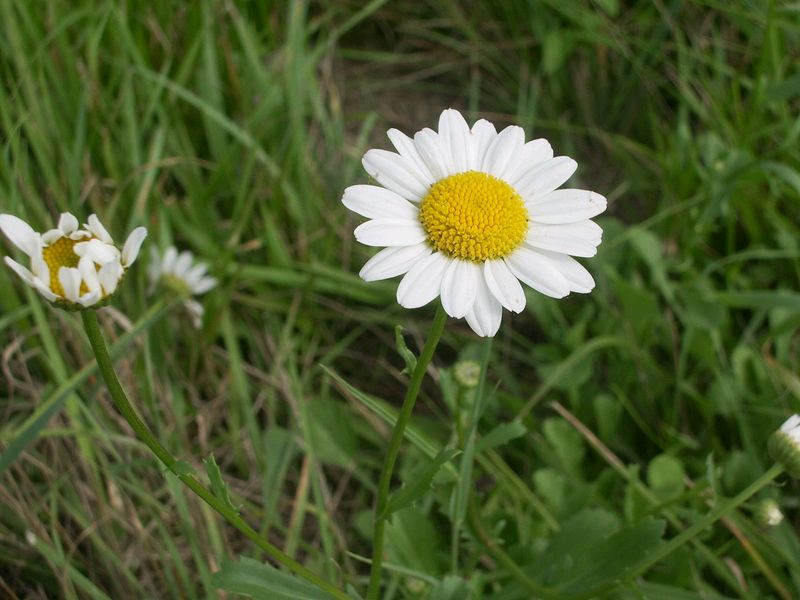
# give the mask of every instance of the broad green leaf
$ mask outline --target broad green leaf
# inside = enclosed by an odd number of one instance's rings
[[[292,575],[280,571],[270,565],[245,557],[240,557],[239,561],[225,561],[220,569],[213,577],[213,582],[216,587],[227,592],[248,596],[256,600],[332,600],[332,596],[313,585]]]

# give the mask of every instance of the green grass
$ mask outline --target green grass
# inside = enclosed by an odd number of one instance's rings
[[[608,598],[794,598],[800,596],[800,484],[786,476],[641,574],[635,563],[768,471],[767,437],[791,412],[800,412],[800,70],[800,17],[793,3],[689,1],[650,2],[325,2],[0,2],[0,208],[45,230],[64,209],[84,218],[96,211],[117,238],[142,223],[151,231],[146,246],[176,244],[206,259],[222,284],[203,300],[208,315],[201,331],[177,308],[153,316],[142,256],[101,321],[110,343],[119,341],[118,371],[134,403],[168,449],[204,474],[203,459],[212,453],[243,516],[280,548],[329,580],[364,593],[369,570],[371,509],[388,436],[407,382],[393,327],[401,323],[408,346],[418,354],[434,309],[406,311],[394,303],[395,282],[363,283],[356,272],[373,251],[353,242],[355,219],[338,202],[345,186],[368,181],[358,161],[367,147],[387,147],[389,126],[411,133],[430,125],[448,105],[502,124],[517,123],[581,165],[571,183],[608,196],[600,254],[585,263],[599,283],[592,294],[555,301],[530,292],[524,314],[505,317],[490,359],[487,408],[479,425],[471,501],[453,565],[450,498],[458,489],[458,458],[441,470],[424,498],[395,514],[388,530],[385,598],[530,598],[525,579],[547,587],[565,584],[587,564],[599,566],[586,579]],[[230,558],[266,558],[161,469],[118,416],[92,366],[93,356],[75,315],[52,310],[4,268],[0,270],[0,591],[15,598],[208,598],[235,585],[213,575]],[[396,481],[413,481],[450,440],[473,398],[453,380],[453,363],[481,353],[475,337],[462,321],[449,321],[401,452]],[[778,527],[764,527],[753,516],[763,498],[776,499],[786,517]]]

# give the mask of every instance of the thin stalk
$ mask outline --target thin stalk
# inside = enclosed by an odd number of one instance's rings
[[[451,534],[451,572],[455,575],[458,571],[459,544],[462,526],[466,516],[468,503],[472,489],[471,485],[478,423],[484,410],[486,401],[485,385],[493,338],[489,337],[484,340],[481,355],[479,379],[473,397],[470,416],[460,463],[458,483],[456,490],[453,511],[453,518]]]
[[[226,520],[260,548],[273,560],[332,595],[339,600],[351,600],[348,596],[333,585],[315,574],[264,539],[238,515],[236,511],[228,506],[211,492],[191,474],[186,472],[185,464],[174,457],[155,437],[133,408],[117,377],[94,310],[85,310],[81,313],[86,333],[97,360],[99,370],[107,386],[116,407],[140,439],[167,468],[171,471],[193,492]]]
[[[425,373],[443,332],[447,317],[441,305],[439,305],[422,351],[411,377],[392,435],[382,469],[379,481],[374,523],[372,563],[366,600],[377,600],[380,587],[386,517],[384,513],[387,505],[392,475],[406,426],[411,416]]]

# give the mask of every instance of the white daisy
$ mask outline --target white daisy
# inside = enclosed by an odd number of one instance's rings
[[[420,307],[439,297],[447,314],[455,318],[464,318],[479,336],[495,336],[501,321],[503,307],[518,314],[524,309],[526,300],[520,281],[548,296],[561,298],[572,292],[587,293],[595,287],[593,276],[571,256],[594,257],[603,230],[590,219],[606,210],[606,198],[594,192],[576,189],[557,189],[573,175],[578,164],[569,157],[554,157],[550,143],[540,138],[526,143],[523,129],[513,125],[497,133],[494,126],[481,118],[470,128],[459,111],[447,109],[440,115],[438,132],[425,128],[411,138],[392,128],[387,133],[397,152],[373,149],[364,154],[362,163],[367,172],[384,187],[357,184],[346,189],[342,201],[346,207],[370,220],[355,229],[356,240],[367,245],[384,247],[359,272],[364,281],[373,281],[404,275],[397,289],[397,301],[406,308]]]
[[[24,221],[12,215],[0,213],[0,229],[12,243],[29,257],[30,269],[6,256],[5,261],[26,283],[35,289],[46,299],[68,309],[78,309],[96,305],[108,299],[114,292],[129,266],[134,262],[147,232],[143,226],[132,231],[121,250],[115,246],[112,238],[94,214],[89,217],[87,225],[80,229],[77,218],[69,213],[62,213],[57,227],[42,234],[37,233]]]
[[[148,273],[151,283],[151,291],[159,284],[163,284],[171,290],[184,298],[183,303],[192,317],[194,326],[200,328],[204,311],[202,305],[190,297],[204,294],[217,285],[217,280],[207,275],[208,268],[206,264],[201,262],[195,262],[193,254],[188,251],[184,251],[179,254],[175,246],[169,246],[161,256],[156,249],[151,249],[151,258],[148,269]]]

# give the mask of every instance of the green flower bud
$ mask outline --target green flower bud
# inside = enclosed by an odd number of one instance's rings
[[[768,448],[771,457],[785,468],[787,472],[796,477],[800,477],[800,415],[795,414],[791,417],[774,433],[769,437]]]
[[[756,522],[763,527],[774,527],[781,523],[784,517],[777,502],[773,499],[763,499],[757,506],[754,515]]]
[[[473,388],[478,385],[480,373],[480,365],[478,362],[470,360],[466,360],[458,362],[454,365],[453,372],[454,377],[458,384],[465,388]]]

